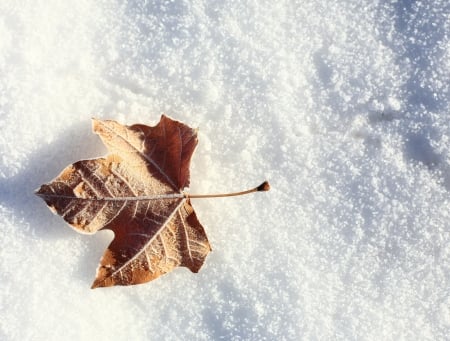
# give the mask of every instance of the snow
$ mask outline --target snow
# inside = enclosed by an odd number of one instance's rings
[[[450,138],[450,88],[450,6],[447,1],[370,0],[244,1],[184,1],[4,0],[0,2],[0,316],[0,340],[297,340],[302,339],[379,340],[442,340],[450,336]],[[200,142],[192,162],[191,193],[224,192],[251,188],[267,178],[272,191],[234,198],[192,200],[200,220],[205,227],[213,249],[198,275],[182,268],[141,286],[89,290],[99,259],[112,237],[107,231],[91,236],[76,234],[32,192],[40,185],[54,178],[68,163],[105,154],[106,149],[91,131],[90,117],[114,119],[127,124],[140,123],[154,125],[162,112],[199,129]]]

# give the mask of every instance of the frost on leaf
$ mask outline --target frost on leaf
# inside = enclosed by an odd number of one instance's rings
[[[109,154],[103,158],[79,161],[67,167],[51,182],[40,187],[36,194],[43,198],[49,207],[62,217],[78,232],[92,234],[102,229],[111,229],[114,233],[114,239],[102,256],[92,288],[120,285],[130,285],[142,283],[155,279],[178,266],[184,266],[194,272],[198,272],[211,248],[204,230],[197,218],[189,199],[182,191],[189,183],[189,167],[192,154],[197,144],[197,132],[183,123],[171,119],[163,115],[159,123],[153,127],[142,125],[125,126],[113,121],[93,120],[93,129],[100,137],[109,150]]]

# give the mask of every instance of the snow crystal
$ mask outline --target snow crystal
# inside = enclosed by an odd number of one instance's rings
[[[111,340],[276,340],[323,339],[393,340],[405,339],[440,340],[450,336],[450,232],[450,149],[449,92],[450,38],[448,1],[251,1],[55,1],[24,1],[4,0],[0,2],[0,250],[1,307],[0,336],[1,340]],[[243,197],[192,201],[214,249],[198,275],[182,268],[142,286],[89,290],[99,259],[113,236],[103,231],[93,236],[78,235],[32,194],[39,185],[50,180],[71,162],[104,154],[106,150],[90,131],[90,117],[115,119],[125,123],[156,124],[162,112],[199,129],[200,142],[193,159],[190,191],[197,193],[231,191],[253,187],[267,178],[272,191]]]

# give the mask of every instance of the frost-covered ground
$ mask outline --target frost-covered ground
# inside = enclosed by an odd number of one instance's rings
[[[241,1],[191,1],[1,0],[0,13],[0,340],[297,340],[301,339],[398,340],[440,340],[450,336],[450,5],[448,0],[418,1],[331,0]],[[250,188],[267,178],[272,184],[271,192],[226,199],[197,200],[193,203],[215,249],[198,275],[181,268],[146,285],[90,290],[97,264],[112,235],[105,232],[90,236],[76,234],[32,192],[42,183],[47,182],[73,161],[105,154],[105,149],[90,129],[90,117],[109,118],[126,123],[156,124],[162,112],[200,129],[200,143],[192,163],[191,192],[204,193]]]

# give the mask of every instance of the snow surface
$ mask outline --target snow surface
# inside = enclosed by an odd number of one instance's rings
[[[308,340],[442,340],[450,335],[450,89],[450,5],[448,1],[379,0],[192,1],[2,0],[0,4],[0,340]],[[273,190],[244,197],[192,201],[214,247],[199,275],[182,268],[146,285],[90,290],[97,264],[112,236],[105,231],[92,236],[76,234],[60,217],[53,215],[33,191],[76,160],[102,155],[107,151],[91,130],[90,117],[115,119],[125,123],[156,124],[162,112],[199,129],[200,141],[192,165],[191,192],[202,193],[247,189],[268,178]]]

